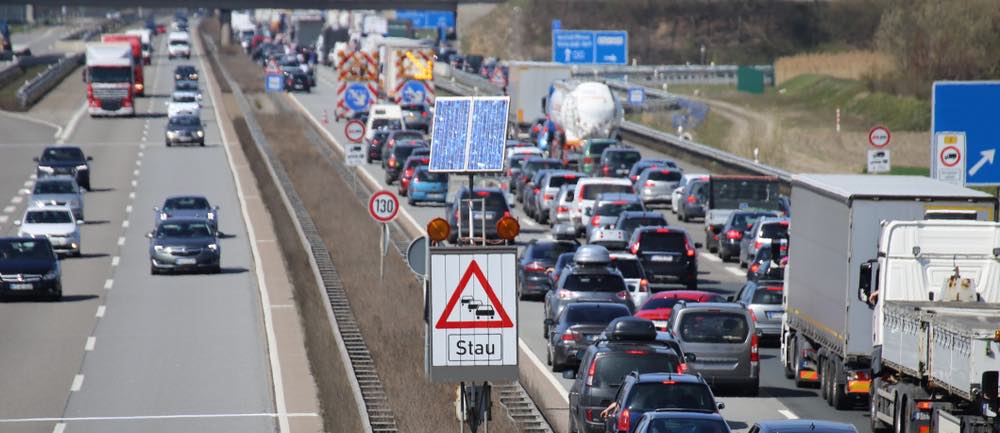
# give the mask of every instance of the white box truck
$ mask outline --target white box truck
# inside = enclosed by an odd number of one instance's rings
[[[981,220],[995,220],[996,199],[983,192],[956,186],[921,176],[904,176],[800,174],[793,176],[790,195],[792,221],[789,231],[788,265],[785,272],[785,314],[782,325],[781,354],[786,376],[794,379],[799,386],[818,384],[826,401],[837,408],[845,408],[853,401],[860,402],[868,400],[871,380],[872,328],[872,310],[857,297],[860,264],[875,256],[883,221],[924,219],[928,216],[947,215],[971,216]],[[970,212],[966,214],[941,213],[954,210]]]
[[[554,82],[571,78],[571,71],[569,65],[551,62],[521,61],[512,61],[508,63],[509,68],[507,90],[510,97],[510,112],[512,124],[522,130],[537,120],[545,117],[544,100]]]
[[[979,433],[996,432],[1000,424],[997,415],[1000,405],[998,378],[1000,367],[1000,224],[994,222],[959,220],[921,220],[883,222],[876,254],[860,264],[857,297],[871,307],[874,330],[872,334],[872,389],[869,406],[872,430],[912,433],[931,432]]]

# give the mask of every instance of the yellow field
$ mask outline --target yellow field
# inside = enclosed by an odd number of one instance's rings
[[[890,57],[882,53],[870,51],[852,51],[840,53],[828,53],[802,54],[780,58],[775,61],[775,80],[778,85],[801,74],[818,74],[847,79],[860,79],[870,77],[879,77],[895,71],[895,66]]]

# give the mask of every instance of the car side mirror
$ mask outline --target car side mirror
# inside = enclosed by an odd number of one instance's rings
[[[157,206],[154,206],[153,209],[154,212],[159,212],[160,210],[161,209]]]
[[[147,232],[145,236],[146,236],[147,239],[152,239],[154,237],[154,233],[151,231],[149,232]]]
[[[19,220],[15,220],[14,223],[15,226],[19,226],[21,225],[21,221]]]
[[[93,161],[93,156],[87,156],[86,160],[89,161]]]
[[[875,304],[872,300],[872,281],[874,260],[870,260],[861,264],[859,270],[858,296],[859,300],[871,306]]]
[[[82,225],[86,222],[82,219],[78,219],[80,220],[76,220],[76,224],[78,225]]]
[[[996,412],[1000,409],[1000,388],[1000,374],[996,371],[983,372],[981,379],[982,397],[987,406],[993,411]]]
[[[562,377],[565,379],[575,379],[576,377],[576,371],[572,369],[567,369],[562,372]]]
[[[724,402],[717,402],[717,404],[716,406],[718,410],[722,410],[725,409],[726,406]]]
[[[696,241],[694,245],[696,249],[699,249],[703,247],[703,244]]]
[[[547,326],[553,326],[555,322],[554,321],[554,320],[550,318],[546,318],[545,320],[544,318],[544,324]]]
[[[33,161],[35,162],[39,162],[39,157],[33,157]]]
[[[688,362],[695,362],[696,360],[696,355],[693,353],[685,353],[685,360]]]

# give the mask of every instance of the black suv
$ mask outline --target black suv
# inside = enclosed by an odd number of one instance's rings
[[[44,149],[41,156],[33,159],[37,163],[36,172],[37,178],[59,175],[67,175],[74,176],[78,185],[83,188],[91,191],[90,172],[89,162],[94,159],[89,156],[85,156],[83,152],[79,147],[65,146],[60,146],[56,147],[48,147]]]
[[[547,270],[555,265],[556,259],[563,253],[575,251],[579,246],[576,242],[556,241],[550,241],[538,239],[533,239],[524,249],[520,256],[517,267],[517,290],[519,299],[524,299],[530,296],[543,296],[551,287]]]
[[[605,433],[629,433],[634,431],[640,417],[646,412],[658,410],[667,410],[708,413],[716,413],[725,406],[716,402],[710,387],[700,375],[665,373],[654,373],[642,374],[632,371],[624,380],[615,399],[616,408],[605,420]]]
[[[684,284],[688,290],[696,290],[698,273],[696,248],[700,248],[701,244],[693,243],[687,233],[683,228],[659,226],[640,227],[634,231],[629,242],[629,251],[640,259],[648,277],[653,282],[663,282],[671,280]]]
[[[393,130],[384,129],[373,132],[372,137],[368,140],[366,156],[366,162],[370,164],[373,160],[377,160],[381,161],[383,157],[383,148]]]
[[[570,431],[582,433],[596,433],[604,431],[604,422],[600,415],[614,400],[623,381],[630,372],[646,373],[681,373],[682,357],[669,345],[657,339],[657,332],[652,322],[647,319],[631,317],[622,317],[611,321],[600,339],[586,349],[582,356],[579,370],[563,370],[563,377],[575,380],[569,392],[569,415]]]
[[[627,240],[631,239],[633,233],[636,229],[647,226],[664,226],[668,225],[665,217],[662,213],[653,211],[622,211],[619,215],[613,229],[623,231],[623,238]]]
[[[388,154],[387,159],[383,160],[385,173],[385,183],[389,185],[398,180],[402,171],[403,166],[408,158],[413,154],[415,150],[426,147],[420,142],[406,142],[402,143],[397,143]]]
[[[0,238],[0,298],[16,298],[39,297],[54,301],[62,297],[61,272],[58,258],[47,238],[39,238]]]
[[[477,238],[481,238],[485,233],[485,238],[489,240],[498,240],[496,224],[504,215],[509,215],[510,209],[504,193],[498,188],[475,188],[471,195],[467,187],[462,187],[455,195],[446,212],[445,218],[451,228],[449,243],[458,244],[460,230],[462,238],[468,238],[469,231],[470,195],[472,200],[473,235]]]
[[[383,168],[386,168],[386,162],[396,145],[406,142],[418,142],[423,143],[424,136],[420,131],[404,130],[400,130],[387,130],[390,132],[382,143],[381,152],[381,157]]]
[[[600,165],[596,174],[600,176],[622,178],[628,175],[633,165],[642,158],[640,152],[634,149],[616,147],[612,147],[603,151],[600,160]]]

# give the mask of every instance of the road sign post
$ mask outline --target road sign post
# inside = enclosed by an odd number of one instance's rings
[[[381,232],[379,241],[380,247],[380,282],[382,281],[384,272],[384,258],[387,253],[388,248],[389,234],[388,223],[395,219],[398,213],[399,207],[399,201],[395,194],[389,191],[382,190],[373,193],[369,201],[368,209],[371,216],[377,221],[381,223]]]
[[[995,162],[996,153],[1000,145],[1000,122],[995,121],[1000,115],[1000,81],[972,81],[968,82],[934,82],[932,94],[932,119],[931,128],[932,144],[932,177],[955,183],[960,178],[966,186],[1000,186],[1000,168]],[[956,157],[960,158],[956,166],[948,166],[944,161],[953,162]],[[960,167],[962,172],[960,176],[957,172]]]
[[[876,174],[881,173],[887,173],[891,171],[891,166],[890,149],[869,149],[867,152],[867,172]]]
[[[284,80],[282,75],[278,72],[268,72],[265,76],[265,88],[266,92],[279,92],[284,91]]]

